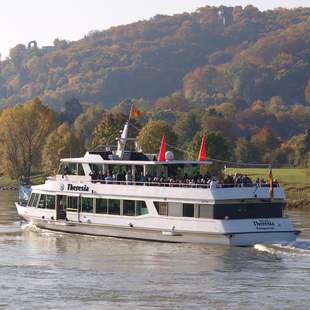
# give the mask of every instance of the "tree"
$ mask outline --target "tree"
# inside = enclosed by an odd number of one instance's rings
[[[213,159],[221,160],[226,161],[224,160],[229,160],[231,155],[230,152],[228,141],[224,135],[220,132],[216,131],[210,131],[206,133],[202,131],[196,134],[191,144],[189,144],[187,150],[189,160],[190,159],[196,160],[198,156],[202,138],[203,134],[206,134],[206,141],[207,157]],[[219,162],[214,161],[214,162],[209,168],[208,166],[208,171],[212,174],[217,175],[221,174],[224,164]]]
[[[225,136],[230,138],[230,140],[233,140],[235,133],[236,126],[229,120],[225,119],[221,113],[209,113],[212,111],[208,111],[204,117],[203,120],[203,127],[208,131],[217,131],[222,132]]]
[[[86,148],[90,147],[92,138],[92,134],[100,119],[102,119],[104,111],[102,107],[98,105],[94,106],[91,106],[87,107],[85,111],[78,116],[74,122],[74,128],[76,131],[77,136],[81,138],[80,139],[85,147]]]
[[[105,113],[102,118],[101,122],[96,126],[93,132],[92,142],[92,146],[95,147],[99,145],[115,145],[117,144],[117,140],[120,136],[120,132],[123,128],[124,125],[127,120],[127,116],[123,114],[119,114]]]
[[[83,148],[77,136],[67,123],[63,123],[47,137],[46,142],[43,148],[42,155],[42,165],[45,171],[50,172],[56,173],[59,166],[59,162],[61,158],[71,157],[75,157],[81,155]]]
[[[236,145],[234,151],[235,157],[237,161],[240,161],[244,163],[256,163],[261,162],[261,153],[260,149],[258,145],[246,139],[242,138],[238,138],[236,142]]]
[[[179,137],[182,137],[183,143],[188,141],[192,139],[196,133],[200,130],[200,121],[198,118],[197,114],[193,112],[188,112],[190,113],[182,114],[182,115],[177,121],[174,127]]]
[[[2,164],[6,173],[12,177],[17,177],[22,175],[29,177],[31,174],[33,166],[39,166],[41,158],[42,147],[47,136],[55,126],[56,123],[55,112],[48,107],[44,106],[39,98],[35,98],[32,102],[4,110],[0,117],[0,131],[2,154]]]
[[[83,111],[83,109],[78,99],[74,98],[71,99],[65,102],[64,106],[64,110],[60,115],[60,117],[61,121],[65,122],[66,121],[72,124],[75,120]]]
[[[159,152],[162,136],[165,135],[167,143],[174,146],[177,146],[177,136],[170,125],[167,122],[159,120],[151,120],[145,124],[145,125],[140,131],[138,138],[139,143],[145,153],[150,153],[154,154]],[[177,153],[175,149],[172,150],[175,153]],[[169,149],[169,145],[167,148]]]
[[[181,94],[176,92],[177,93],[175,93],[168,97],[159,98],[154,104],[155,107],[159,109],[176,111],[187,112],[190,110],[190,106],[186,98]]]
[[[310,103],[310,80],[309,78],[305,91],[305,98],[308,103]]]
[[[206,134],[206,139],[207,157],[209,158],[223,160],[229,160],[231,155],[227,138],[219,131],[208,131]],[[202,136],[204,134],[204,130],[196,134],[194,138],[192,143],[189,144],[188,148],[188,152],[189,158],[193,159],[197,159],[200,147]]]
[[[264,151],[269,151],[275,148],[279,145],[279,139],[275,134],[271,128],[272,127],[267,126],[260,129],[251,139],[252,142],[255,143],[260,146],[260,148]]]
[[[310,128],[306,129],[304,137],[304,142],[306,151],[310,151],[310,129],[308,129]]]
[[[18,44],[13,48],[10,49],[10,54],[9,52],[10,58],[14,64],[17,70],[20,70],[24,56],[26,52],[26,46],[22,44]]]

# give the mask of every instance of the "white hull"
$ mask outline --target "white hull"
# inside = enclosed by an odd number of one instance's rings
[[[45,211],[39,210],[35,216],[27,211],[30,209],[16,204],[19,215],[27,221],[31,222],[38,227],[55,231],[88,235],[135,239],[165,242],[192,243],[209,243],[236,246],[252,246],[259,243],[270,244],[295,241],[299,232],[294,231],[290,221],[286,218],[272,219],[276,224],[276,227],[271,230],[258,230],[252,225],[255,219],[245,220],[208,220],[203,223],[205,228],[197,230],[174,229],[168,228],[173,226],[178,227],[178,219],[174,219],[175,225],[171,226],[173,219],[159,218],[162,223],[161,227],[151,227],[148,223],[148,216],[145,216],[138,225],[130,226],[126,224],[120,225],[113,224],[108,215],[105,222],[101,217],[102,223],[95,223],[72,221],[56,220],[52,220],[53,211]],[[198,220],[193,219],[191,226],[195,226],[194,222]]]

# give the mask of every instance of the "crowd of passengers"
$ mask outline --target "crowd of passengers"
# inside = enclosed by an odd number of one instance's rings
[[[112,174],[103,174],[101,170],[98,174],[94,170],[90,174],[93,182],[98,182],[108,184],[125,184],[129,185],[136,184],[134,185],[161,186],[186,186],[219,187],[250,187],[255,186],[262,187],[269,186],[269,183],[263,179],[257,178],[255,182],[246,175],[236,173],[233,175],[229,174],[222,178],[217,178],[214,176],[208,175],[202,176],[202,175],[190,177],[185,173],[183,178],[171,177],[162,177],[152,176],[149,174],[144,175],[143,172],[134,175],[129,171],[120,173],[112,172]],[[276,187],[279,185],[275,178],[273,181],[273,186]]]

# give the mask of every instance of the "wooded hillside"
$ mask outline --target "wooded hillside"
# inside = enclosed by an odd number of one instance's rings
[[[272,163],[278,166],[310,167],[310,8],[301,8],[292,10],[280,9],[261,12],[253,6],[244,7],[204,7],[191,14],[183,14],[171,16],[156,16],[150,20],[113,28],[102,32],[92,32],[82,40],[72,42],[56,39],[53,47],[38,49],[34,43],[30,46],[19,45],[11,49],[9,58],[1,62],[0,81],[0,173],[12,175],[30,175],[33,170],[56,171],[60,157],[70,157],[101,144],[113,144],[128,115],[130,107],[129,98],[142,113],[134,129],[142,146],[149,152],[157,153],[162,133],[166,132],[168,144],[178,147],[174,150],[176,157],[197,158],[201,137],[206,134],[208,157],[222,160],[247,163]]]
[[[303,8],[292,10],[280,9],[261,12],[253,6],[248,6],[243,9],[239,7],[204,7],[191,14],[183,14],[171,16],[158,15],[150,20],[112,28],[106,31],[94,31],[81,40],[74,42],[56,39],[53,48],[47,49],[29,48],[24,45],[19,45],[11,49],[9,58],[1,62],[0,85],[0,106],[14,105],[31,99],[36,96],[40,96],[44,102],[59,110],[65,100],[75,97],[82,101],[102,104],[106,107],[112,106],[127,98],[141,98],[152,100],[169,95],[177,90],[181,91],[189,101],[203,106],[222,103],[234,97],[240,97],[249,104],[257,99],[266,100],[273,96],[280,96],[289,104],[310,102],[310,83],[308,86],[310,63],[310,8]]]

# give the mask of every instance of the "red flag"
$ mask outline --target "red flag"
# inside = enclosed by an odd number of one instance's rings
[[[130,114],[130,118],[139,118],[141,115],[141,111],[137,109],[134,105],[133,103],[131,106]]]
[[[162,140],[159,153],[158,157],[158,161],[165,161],[166,145],[166,139],[164,134],[162,137]]]
[[[200,149],[198,159],[200,161],[205,161],[207,157],[206,144],[206,136],[205,133],[202,137]]]

